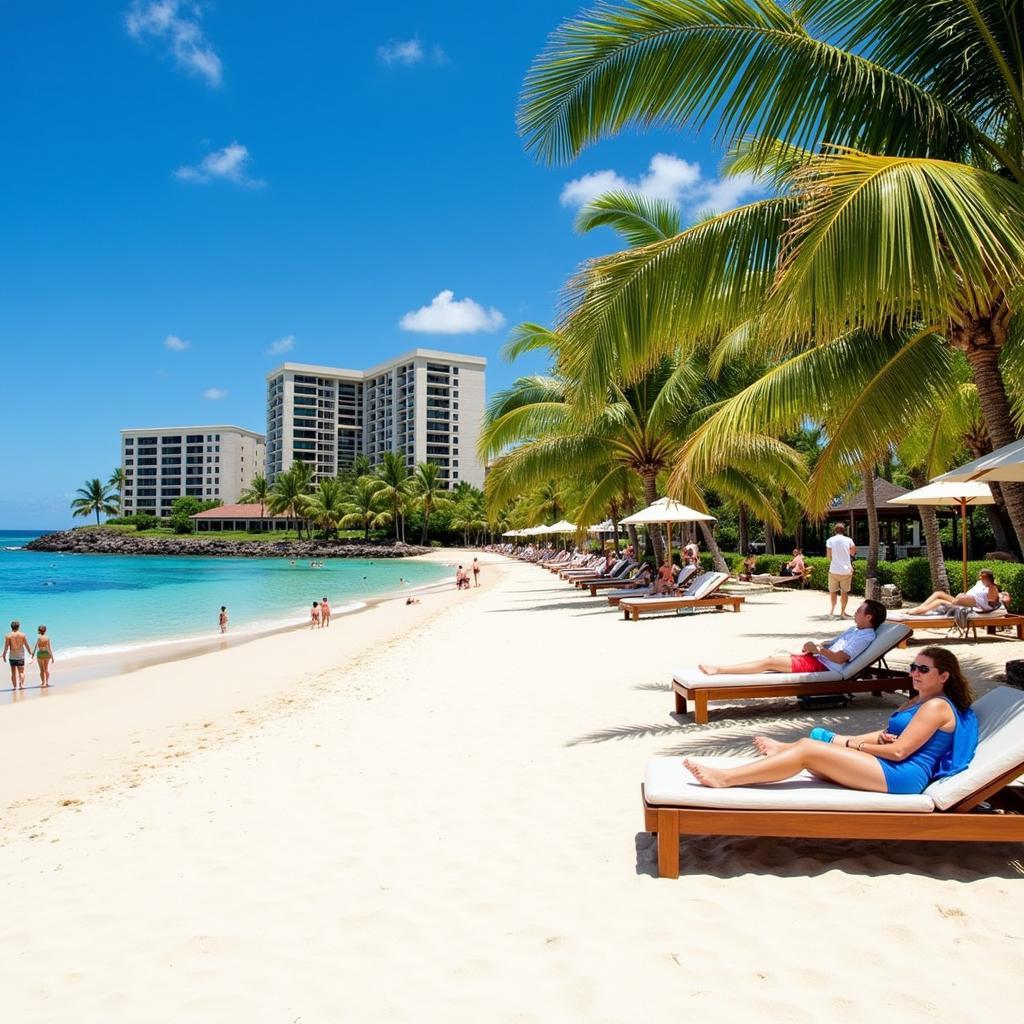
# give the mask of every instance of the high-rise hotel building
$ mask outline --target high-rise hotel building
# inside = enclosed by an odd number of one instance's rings
[[[266,449],[263,435],[230,424],[121,430],[121,464],[124,474],[124,515],[145,512],[161,517],[169,515],[174,501],[181,496],[192,496],[202,500],[218,499],[225,504],[236,503],[255,475],[264,471]]]
[[[384,452],[401,451],[410,469],[420,462],[434,462],[450,488],[463,480],[482,488],[485,470],[477,458],[477,444],[484,411],[486,358],[422,349],[417,349],[365,371],[292,363],[283,364],[267,375],[267,427],[266,470],[268,481],[288,470],[296,459],[311,464],[317,479],[332,477],[351,466],[357,455],[366,454],[372,466],[379,463]]]

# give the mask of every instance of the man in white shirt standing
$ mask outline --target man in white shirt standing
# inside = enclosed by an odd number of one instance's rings
[[[829,578],[830,610],[829,614],[830,618],[834,617],[837,594],[840,596],[840,618],[846,618],[846,609],[853,576],[852,559],[856,556],[857,550],[853,541],[845,533],[845,526],[842,522],[835,524],[833,536],[828,539],[826,546],[830,559]]]

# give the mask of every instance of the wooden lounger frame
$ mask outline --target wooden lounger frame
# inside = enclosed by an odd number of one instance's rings
[[[1008,786],[1024,772],[1023,762],[947,810],[925,813],[755,810],[702,808],[655,805],[648,803],[642,785],[645,830],[657,835],[659,877],[679,878],[680,838],[685,835],[721,835],[808,838],[872,839],[928,841],[1024,842],[1024,788]],[[988,813],[977,810],[983,800],[1004,813]]]
[[[825,681],[781,681],[777,683],[741,683],[711,686],[673,681],[672,686],[675,698],[675,713],[687,714],[687,700],[693,700],[693,716],[695,724],[705,724],[709,721],[708,700],[746,699],[764,697],[789,697],[869,692],[876,696],[904,691],[912,694],[912,679],[908,673],[877,664],[848,679]]]
[[[978,626],[984,626],[988,635],[995,635],[998,629],[1003,626],[1010,626],[1015,627],[1017,640],[1024,640],[1024,614],[1008,614],[986,619],[976,620],[968,619],[968,627],[976,641]],[[957,624],[952,616],[922,616],[915,618],[895,618],[890,621],[903,623],[914,629],[921,629],[940,628],[951,629]],[[908,637],[898,645],[902,648],[906,647],[911,637]]]
[[[684,598],[680,596],[669,596],[662,598],[645,598],[643,606],[624,607],[619,604],[626,620],[638,621],[641,613],[654,612],[680,611],[692,608],[709,607],[721,609],[731,607],[733,611],[738,613],[745,600],[743,596],[719,594],[702,598]]]

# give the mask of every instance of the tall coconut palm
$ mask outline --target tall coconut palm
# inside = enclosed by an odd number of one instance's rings
[[[85,485],[76,491],[77,496],[71,501],[71,509],[75,517],[87,517],[95,513],[97,526],[100,522],[100,515],[109,516],[117,514],[118,506],[115,500],[115,495],[110,491],[109,487],[97,478],[86,481]]]
[[[487,527],[488,523],[483,494],[479,490],[473,489],[462,494],[458,499],[453,502],[453,511],[450,523],[451,528],[462,532],[464,544],[468,546],[470,542],[470,534],[474,534],[474,539],[478,540]]]
[[[125,480],[126,480],[123,468],[119,466],[113,470],[110,477],[107,482],[107,487],[116,491],[117,509],[117,515],[123,514]]]
[[[346,513],[347,495],[341,481],[335,478],[327,478],[320,481],[314,493],[308,497],[305,507],[306,515],[326,534],[333,536]]]
[[[264,474],[254,474],[249,486],[240,498],[243,503],[259,504],[261,520],[265,515],[265,508],[273,491]]]
[[[380,489],[381,500],[386,503],[394,524],[396,543],[401,539],[400,527],[404,531],[402,512],[410,493],[411,482],[404,455],[398,452],[383,452],[381,460],[376,469],[376,476],[382,485]]]
[[[731,328],[755,316],[782,340],[812,334],[820,342],[852,327],[916,322],[968,357],[991,443],[999,447],[1017,435],[1001,367],[1020,332],[1013,313],[1024,257],[1024,96],[1020,73],[1024,7],[1013,0],[908,4],[902,0],[804,0],[785,7],[767,0],[635,0],[574,18],[556,32],[526,79],[519,121],[529,147],[546,159],[572,158],[585,145],[630,125],[684,127],[714,123],[719,140],[742,149],[736,169],[774,174],[784,195],[733,210],[646,249],[597,261],[576,281],[575,309],[562,331],[578,345],[577,364],[591,369],[592,390],[599,391],[613,345],[649,362],[651,344],[673,347],[681,336]],[[1009,484],[1002,489],[1018,540],[1024,541],[1024,487]],[[628,327],[644,323],[644,339],[629,338]]]
[[[391,514],[381,508],[380,493],[382,485],[378,479],[369,475],[363,475],[358,478],[347,493],[343,508],[344,513],[340,521],[341,527],[346,529],[359,528],[364,529],[364,541],[368,542],[370,530],[386,526],[391,523]]]
[[[311,475],[298,467],[304,467],[305,463],[295,462],[289,470],[277,476],[271,489],[267,507],[272,515],[286,514],[290,518],[299,520],[301,533],[301,522],[306,517],[306,506],[309,496],[308,491]]]
[[[416,503],[422,511],[423,517],[421,544],[426,544],[428,535],[431,512],[435,509],[448,506],[446,483],[441,479],[439,466],[431,462],[417,463],[410,484],[410,489]]]

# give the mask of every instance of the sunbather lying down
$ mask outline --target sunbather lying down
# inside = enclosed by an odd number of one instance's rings
[[[904,614],[909,616],[929,614],[933,612],[947,610],[947,606],[958,607],[965,607],[973,611],[990,612],[999,606],[1001,598],[992,570],[982,569],[979,573],[979,579],[971,589],[954,596],[942,591],[937,591],[916,608],[907,610]]]
[[[753,662],[727,666],[699,665],[700,670],[707,675],[728,674],[759,674],[765,672],[805,673],[832,670],[856,658],[874,641],[876,629],[885,621],[887,613],[883,605],[873,600],[865,600],[855,612],[854,625],[835,639],[821,643],[809,641],[803,645],[801,654],[775,655]]]
[[[923,792],[932,781],[964,770],[973,758],[978,736],[977,718],[970,708],[973,698],[955,655],[941,647],[927,647],[918,654],[916,663],[909,665],[919,695],[892,714],[884,731],[845,737],[817,727],[808,737],[789,743],[758,737],[754,744],[764,759],[732,769],[713,768],[685,758],[684,765],[704,787],[719,788],[782,781],[805,770],[825,780],[853,789],[872,792],[909,794]]]

